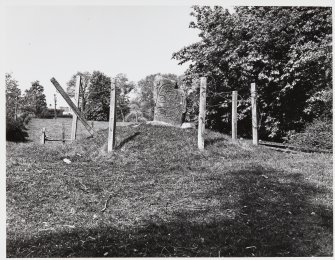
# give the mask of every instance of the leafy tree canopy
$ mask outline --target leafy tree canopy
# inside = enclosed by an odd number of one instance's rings
[[[240,102],[239,110],[240,124],[239,129],[245,129],[245,134],[250,134],[250,105],[249,99],[251,82],[256,82],[258,97],[261,137],[280,138],[289,130],[302,128],[306,121],[312,120],[311,113],[307,113],[308,102],[317,93],[325,89],[330,89],[332,80],[331,65],[332,61],[331,46],[331,8],[321,7],[239,7],[235,8],[235,13],[231,14],[223,7],[194,6],[191,15],[196,19],[190,23],[190,27],[200,30],[200,41],[184,48],[173,54],[173,58],[179,60],[180,64],[191,62],[186,72],[184,81],[191,87],[191,81],[204,75],[208,77],[208,127],[230,130],[229,115],[230,111],[228,98],[224,98],[218,93],[228,91],[237,90],[246,102]],[[196,96],[193,103],[197,106]],[[219,104],[223,106],[210,107]]]
[[[78,72],[71,77],[71,78],[67,83],[67,93],[70,97],[74,97],[75,93],[76,77],[80,75],[81,79],[79,94],[79,105],[80,109],[84,114],[85,115],[87,100],[88,96],[88,92],[91,76],[90,72],[85,71],[87,72]]]
[[[25,89],[25,94],[23,100],[23,109],[26,111],[34,113],[37,117],[41,117],[43,114],[47,109],[46,97],[44,93],[44,87],[40,84],[38,80],[31,83],[32,85],[30,89],[26,90]]]
[[[111,78],[107,76],[103,73],[99,71],[94,71],[90,77],[89,86],[87,92],[87,97],[86,114],[88,119],[95,120],[100,120],[105,121],[109,119],[111,82]],[[114,79],[116,86],[116,98],[117,102],[116,106],[117,114],[117,119],[124,121],[126,115],[129,111],[129,103],[128,94],[135,86],[134,82],[130,82],[125,74],[117,74]]]
[[[134,82],[130,82],[125,74],[120,73],[115,76],[117,90],[116,97],[117,95],[117,118],[123,120],[121,121],[125,121],[125,116],[129,113],[130,109],[129,102],[129,98],[128,94],[135,88],[135,84]]]
[[[18,82],[13,78],[12,74],[6,73],[5,75],[5,79],[6,91],[5,89],[6,97],[6,115],[7,119],[10,118],[14,119],[15,114],[15,110],[17,107],[21,97],[21,91],[18,87]]]
[[[99,120],[104,121],[108,120],[109,114],[110,95],[111,85],[111,81],[110,77],[108,77],[103,73],[99,71],[94,71],[91,76],[88,91],[88,98],[86,114],[88,119],[93,120]]]

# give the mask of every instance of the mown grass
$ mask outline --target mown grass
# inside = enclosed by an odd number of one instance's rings
[[[136,127],[117,127],[116,150],[108,155],[106,151],[107,130],[101,130],[96,137],[78,140],[75,144],[44,146],[32,142],[23,144],[7,143],[7,257],[71,257],[194,256],[333,256],[332,187],[332,156],[323,154],[286,154],[270,150],[265,147],[254,147],[247,141],[232,143],[228,136],[208,131],[206,135],[206,150],[200,153],[196,146],[196,130],[158,126],[143,125]],[[71,164],[63,163],[64,158],[71,159]]]
[[[47,119],[35,118],[29,122],[29,132],[28,141],[39,142],[42,131],[42,128],[46,128],[46,133],[47,137],[54,139],[62,139],[62,128],[64,125],[65,131],[65,139],[70,139],[71,136],[72,118],[58,118],[56,119]],[[85,138],[90,136],[88,132],[80,121],[78,119],[77,130],[77,138],[80,139]],[[95,130],[99,130],[108,128],[108,122],[102,121],[88,121],[88,124],[94,128]],[[53,146],[58,143],[51,142],[47,142],[46,145]]]

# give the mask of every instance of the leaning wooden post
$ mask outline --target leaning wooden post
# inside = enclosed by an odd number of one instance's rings
[[[42,132],[40,140],[41,142],[41,144],[45,144],[46,135],[45,132],[45,128],[42,128]]]
[[[55,78],[52,78],[51,81],[55,87],[57,89],[64,99],[68,104],[76,115],[77,115],[79,120],[81,121],[84,126],[92,136],[96,133],[95,132],[89,125],[83,115],[72,101],[70,98],[60,85],[56,80]]]
[[[232,94],[232,140],[234,140],[234,142],[237,138],[237,91],[233,91]]]
[[[111,85],[110,104],[110,108],[109,123],[108,142],[108,152],[110,152],[113,150],[115,142],[115,138],[116,118],[116,79],[112,79],[111,81]]]
[[[206,77],[201,77],[200,82],[200,97],[199,110],[198,129],[198,148],[201,150],[205,149],[204,148],[204,139],[205,127],[206,107],[206,84],[207,82]]]
[[[258,131],[257,114],[257,100],[256,102],[257,96],[256,87],[255,83],[251,83],[251,99],[252,117],[252,129],[253,143],[254,145],[258,145]]]
[[[81,79],[80,75],[77,75],[76,80],[75,91],[74,104],[77,106],[75,107],[79,107],[79,95]],[[74,141],[76,139],[77,129],[78,116],[74,113],[73,114],[72,124],[71,133],[71,141]]]

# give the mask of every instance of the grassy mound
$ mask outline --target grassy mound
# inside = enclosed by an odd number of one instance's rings
[[[84,140],[77,141],[74,145],[69,144],[66,149],[66,156],[76,161],[91,160],[95,160],[107,162],[112,161],[126,159],[132,163],[144,160],[150,161],[153,165],[162,164],[167,165],[172,163],[188,161],[192,163],[195,159],[192,157],[198,158],[200,154],[203,156],[214,155],[222,156],[227,158],[248,157],[252,149],[248,143],[232,143],[229,137],[212,131],[207,131],[206,145],[208,149],[203,153],[200,153],[197,147],[197,131],[194,129],[181,129],[167,126],[141,125],[136,127],[119,127],[117,131],[115,147],[115,151],[109,154],[107,152],[107,142],[108,134],[107,130],[100,130],[94,138],[88,138]],[[229,147],[231,149],[223,149]]]
[[[73,144],[61,145],[18,144],[12,143],[7,144],[7,257],[73,257],[196,256],[332,256],[332,155],[318,154],[285,154],[250,145],[248,141],[232,143],[228,136],[208,131],[205,137],[207,150],[200,152],[197,148],[197,132],[193,129],[181,129],[169,127],[141,125],[137,127],[117,127],[116,149],[111,153],[106,153],[107,130],[99,131],[96,137],[78,141]],[[71,159],[71,164],[65,164],[64,158]]]

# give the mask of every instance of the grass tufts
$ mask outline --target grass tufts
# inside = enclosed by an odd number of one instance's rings
[[[7,208],[7,257],[164,257],[273,256],[331,256],[333,251],[332,224],[332,156],[324,154],[286,154],[270,150],[265,147],[253,147],[249,140],[233,142],[228,136],[209,131],[205,132],[206,150],[201,153],[197,148],[197,132],[193,129],[181,129],[164,126],[142,125],[137,127],[125,126],[117,127],[116,148],[112,153],[107,153],[107,130],[100,130],[94,138],[84,138],[72,144],[40,145],[34,142],[19,144],[7,143],[7,170],[6,174]],[[70,159],[70,165],[63,162],[64,157]]]

